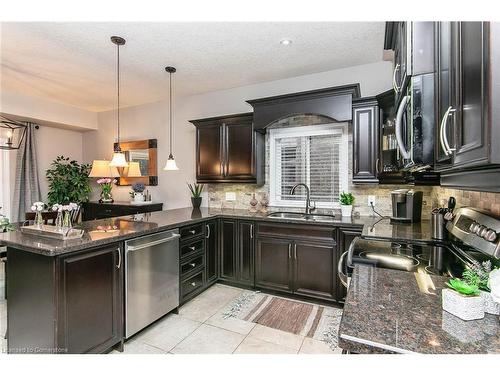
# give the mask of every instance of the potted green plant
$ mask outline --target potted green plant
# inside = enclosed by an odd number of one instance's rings
[[[449,287],[442,290],[442,306],[444,310],[454,315],[463,320],[472,320],[484,318],[484,303],[477,285],[470,284],[466,281],[458,278],[448,280],[450,281],[446,285]]]
[[[112,196],[112,190],[114,183],[115,185],[117,181],[116,179],[108,178],[101,178],[96,181],[98,185],[99,185],[101,189],[101,193],[100,195],[101,197],[99,201],[101,203],[110,203],[114,202],[114,200]]]
[[[349,217],[352,215],[353,204],[355,200],[355,198],[352,193],[341,192],[339,201],[340,200],[342,216]]]
[[[46,177],[49,183],[48,200],[48,205],[61,204],[65,205],[74,202],[79,204],[88,200],[91,192],[89,173],[91,168],[91,164],[80,164],[76,161],[63,156],[58,156],[52,163],[50,168],[46,172]]]
[[[14,230],[14,228],[10,222],[8,218],[0,213],[0,233],[9,231]]]
[[[201,194],[203,190],[204,186],[203,184],[199,184],[193,183],[194,184],[188,183],[188,187],[191,193],[191,200],[193,208],[199,208],[201,205],[202,199]]]
[[[481,262],[474,261],[470,267],[464,271],[462,277],[468,284],[472,285],[476,285],[478,288],[484,304],[485,313],[496,315],[500,315],[500,304],[494,301],[491,295],[491,291],[489,285],[489,278],[492,271],[492,265],[490,261]]]

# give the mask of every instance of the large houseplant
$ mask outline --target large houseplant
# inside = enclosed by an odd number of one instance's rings
[[[80,203],[88,200],[91,192],[90,181],[88,176],[91,168],[91,164],[80,164],[76,161],[63,156],[58,156],[52,163],[50,168],[46,172],[46,177],[49,183],[48,204],[51,206],[55,204],[68,204],[72,202]]]

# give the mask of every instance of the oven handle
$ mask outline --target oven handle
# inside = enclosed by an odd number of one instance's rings
[[[406,149],[403,142],[402,133],[402,120],[403,114],[410,99],[409,95],[403,97],[399,106],[397,113],[395,122],[395,126],[396,140],[399,148],[404,159],[410,159],[410,154]]]
[[[351,268],[353,268],[353,258],[354,248],[357,242],[361,237],[358,236],[354,238],[351,243],[348,250],[347,251],[347,266]]]
[[[338,275],[341,282],[344,287],[348,288],[348,276],[344,273],[343,268],[344,270],[344,260],[349,251],[345,251],[341,256],[339,261],[338,264]]]

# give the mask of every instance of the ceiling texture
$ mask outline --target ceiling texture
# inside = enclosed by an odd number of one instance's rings
[[[179,96],[197,94],[376,62],[382,60],[384,26],[383,22],[259,23],[133,23],[61,23],[46,22],[42,23],[1,23],[0,28],[1,88],[58,102],[96,112],[116,108],[116,46],[109,41],[112,35],[123,36],[127,42],[120,50],[121,60],[121,106],[131,106],[165,99],[168,95],[168,75],[163,68],[168,65],[176,66],[177,70],[173,77],[174,95]],[[281,45],[279,41],[285,38],[293,40],[290,46]]]

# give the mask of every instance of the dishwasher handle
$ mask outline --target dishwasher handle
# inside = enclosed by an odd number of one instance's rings
[[[129,245],[126,246],[127,253],[129,251],[135,251],[139,250],[171,241],[176,239],[180,237],[180,234],[172,234],[170,237],[164,238],[149,242],[139,245],[135,246]]]

